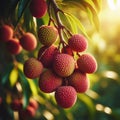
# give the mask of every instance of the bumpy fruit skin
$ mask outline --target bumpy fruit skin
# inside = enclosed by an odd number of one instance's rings
[[[52,26],[43,25],[39,28],[38,32],[38,36],[39,40],[43,45],[48,46],[52,45],[56,40],[58,35],[58,32],[56,28]]]
[[[60,86],[62,85],[62,78],[58,76],[54,73],[52,72],[54,71],[48,70],[44,71],[40,76],[39,83],[40,90],[46,93],[50,93],[54,91]]]
[[[77,98],[77,94],[75,89],[71,86],[62,86],[58,88],[55,93],[55,97],[57,104],[63,108],[68,108],[72,107],[75,103]]]
[[[2,25],[4,26],[0,27],[0,41],[6,42],[10,40],[13,36],[13,29],[8,25]]]
[[[43,67],[42,63],[35,58],[29,58],[24,64],[23,70],[26,77],[31,78],[29,79],[33,79],[39,77],[40,74],[42,73]]]
[[[78,68],[81,72],[86,73],[94,73],[97,69],[97,63],[95,58],[91,55],[86,53],[86,54],[81,55],[78,59],[77,62]]]
[[[34,50],[37,46],[37,39],[36,38],[32,33],[28,32],[24,34],[20,39],[20,43],[23,48],[24,49],[28,51],[30,51]]]
[[[12,105],[10,105],[12,110],[17,111],[21,110],[23,106],[22,101],[18,99],[14,99],[11,104]]]
[[[47,5],[45,0],[32,0],[30,3],[30,4],[29,8],[32,15],[33,16],[37,18],[41,18],[42,17],[46,14],[47,10]]]
[[[89,87],[89,81],[87,75],[84,73],[80,73],[80,71],[79,70],[75,70],[73,74],[68,77],[68,84],[74,87],[77,92],[79,93],[83,93],[87,91]]]
[[[45,47],[47,46],[44,46],[40,49],[38,54],[38,58],[42,63],[45,68],[50,68],[52,65],[53,60],[55,55],[56,55],[58,51],[56,46],[53,45],[47,48]]]
[[[12,54],[16,55],[20,53],[21,53],[22,49],[21,45],[20,44],[18,39],[17,38],[13,38],[8,41],[6,43],[7,50]]]
[[[87,48],[87,46],[88,44],[86,39],[83,35],[79,34],[75,34],[68,39],[68,44],[72,50],[73,50],[77,52],[82,52],[86,50]]]
[[[58,54],[54,57],[53,68],[56,73],[57,74],[62,77],[66,77],[72,74],[75,68],[75,61],[73,57],[67,54],[61,53],[62,54]]]

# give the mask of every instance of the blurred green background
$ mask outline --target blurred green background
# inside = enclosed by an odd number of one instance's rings
[[[89,36],[88,43],[89,41],[88,49],[86,52],[92,53],[95,57],[97,61],[98,65],[98,69],[94,74],[88,75],[90,80],[90,89],[84,94],[78,94],[78,98],[76,104],[72,108],[68,109],[64,109],[59,107],[56,103],[53,94],[44,94],[39,90],[37,80],[28,80],[24,75],[22,71],[23,63],[27,58],[32,56],[36,57],[38,50],[41,45],[39,43],[37,49],[32,52],[28,52],[24,51],[20,54],[16,56],[12,56],[6,51],[4,43],[0,43],[0,95],[3,100],[0,106],[0,120],[18,120],[18,113],[13,111],[10,107],[10,105],[12,98],[19,97],[23,96],[25,101],[24,105],[26,106],[29,98],[32,96],[37,100],[39,104],[39,108],[36,113],[36,116],[29,119],[34,120],[120,120],[120,58],[120,1],[118,0],[65,0],[56,0],[61,9],[65,12],[68,12],[77,18],[81,22],[77,24],[73,16],[72,19],[72,24],[71,28],[74,32],[72,33],[81,32]],[[48,15],[36,20],[31,16],[27,7],[27,1],[21,0],[5,0],[0,2],[0,23],[12,24],[16,29],[19,25],[26,31],[30,31],[36,34],[36,30],[40,25],[48,23]],[[17,61],[18,70],[15,69],[15,64],[14,57]],[[70,25],[72,18],[68,17]],[[80,29],[76,31],[76,27],[79,27]],[[67,19],[64,24],[68,24]],[[93,9],[96,8],[97,12]],[[88,2],[90,4],[84,4]],[[65,19],[62,16],[61,19]],[[91,4],[94,3],[94,6]]]

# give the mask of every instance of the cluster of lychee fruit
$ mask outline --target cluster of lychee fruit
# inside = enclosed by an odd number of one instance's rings
[[[39,78],[39,82],[38,82],[40,90],[45,93],[51,93],[55,92],[55,97],[57,104],[63,108],[68,108],[72,107],[75,103],[77,99],[77,93],[85,93],[88,89],[90,85],[90,82],[87,75],[95,72],[97,68],[97,63],[94,57],[90,54],[86,53],[81,53],[83,52],[87,49],[88,43],[86,38],[81,34],[74,34],[69,37],[67,43],[63,44],[63,41],[59,41],[58,36],[58,30],[56,27],[48,25],[42,25],[38,30],[38,35],[39,41],[42,45],[38,53],[38,57],[36,58],[29,58],[29,59],[25,61],[24,68],[24,73],[27,77],[32,79],[37,78]]]
[[[38,102],[33,98],[31,98],[30,97],[29,102],[27,106],[27,107],[24,108],[23,105],[23,100],[18,98],[14,98],[10,104],[10,106],[13,111],[17,111],[18,112],[20,117],[24,117],[22,119],[24,118],[24,120],[28,120],[27,119],[35,116],[36,114],[36,112],[39,106]]]
[[[15,36],[15,32],[17,31],[14,31],[12,27],[9,25],[5,24],[1,26],[0,29],[0,41],[5,43],[6,44],[6,48],[11,54],[16,55],[21,53],[23,48],[24,50],[29,51],[30,51],[34,50],[37,46],[37,40],[34,34],[29,32],[25,32],[21,35],[18,36],[20,37]]]

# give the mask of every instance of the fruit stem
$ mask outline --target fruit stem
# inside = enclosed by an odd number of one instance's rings
[[[62,32],[63,28],[64,30],[64,25],[62,23],[60,18],[59,13],[60,12],[64,14],[62,10],[60,10],[55,1],[56,0],[52,0],[50,1],[53,6],[54,11],[57,24],[58,33],[60,38],[60,44],[64,44],[63,45],[65,44],[64,38]]]

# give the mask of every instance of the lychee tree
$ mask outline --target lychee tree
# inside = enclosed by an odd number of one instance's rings
[[[3,109],[0,112],[0,119],[8,119],[10,118],[14,120],[17,112],[19,120],[40,119],[47,119],[47,113],[52,115],[53,119],[68,119],[73,107],[73,109],[78,109],[79,102],[77,102],[77,98],[81,101],[81,93],[86,99],[90,100],[91,99],[84,94],[89,88],[90,84],[90,80],[87,74],[94,74],[97,70],[97,62],[95,56],[88,54],[89,50],[88,49],[90,36],[85,26],[87,24],[81,19],[83,18],[82,13],[88,16],[85,18],[86,22],[91,23],[92,29],[96,30],[100,29],[99,28],[98,12],[100,11],[100,5],[101,0],[9,0],[5,0],[0,6],[0,91],[1,89],[0,96],[1,100],[0,105]],[[89,119],[93,119],[93,115],[90,111],[89,115]],[[1,116],[3,112],[9,115]],[[71,114],[71,117],[76,119],[74,115]],[[95,108],[89,108],[94,112]],[[32,103],[30,99],[34,99]],[[91,104],[93,104],[91,100]]]

